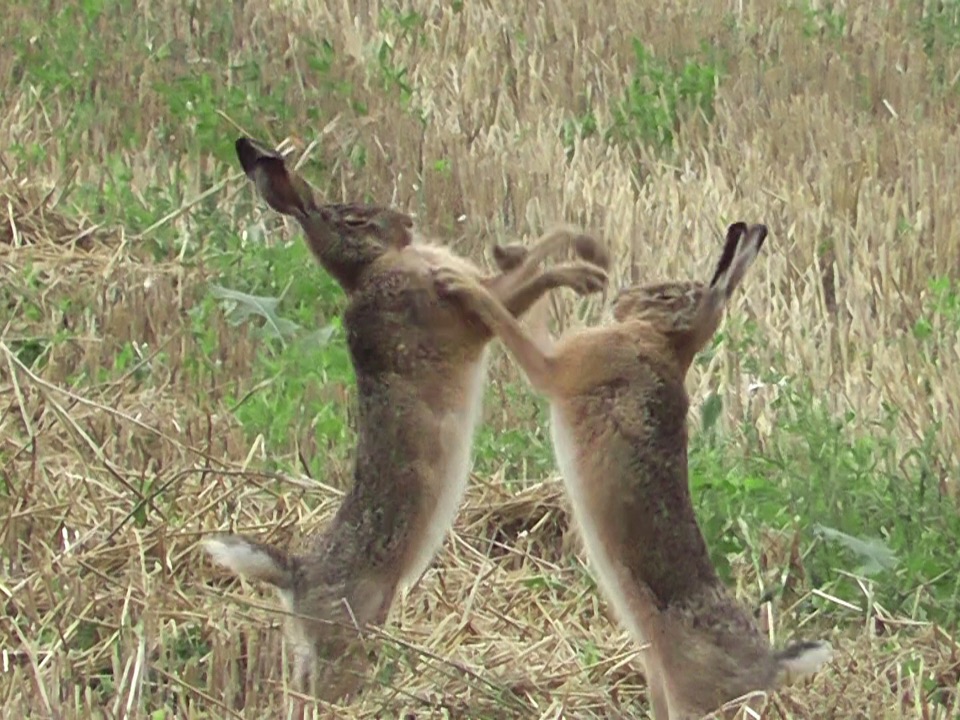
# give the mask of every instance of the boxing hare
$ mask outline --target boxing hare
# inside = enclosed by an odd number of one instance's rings
[[[540,348],[497,299],[471,278],[452,269],[439,269],[435,275],[438,293],[459,301],[466,314],[483,322],[501,340],[521,366],[534,389],[550,399],[551,433],[557,459],[588,556],[602,589],[620,619],[639,643],[650,643],[643,660],[656,720],[686,720],[699,717],[748,692],[776,688],[788,675],[814,672],[832,656],[828,642],[801,642],[778,651],[772,650],[749,612],[729,594],[716,573],[693,510],[688,481],[686,418],[689,400],[683,383],[695,354],[711,339],[720,324],[726,303],[757,256],[768,233],[766,226],[737,223],[729,226],[723,251],[710,284],[677,282],[626,288],[612,302],[613,323],[565,334],[549,352]]]
[[[308,551],[297,556],[237,534],[207,537],[203,545],[214,561],[236,573],[274,585],[289,613],[287,631],[295,651],[295,683],[322,699],[334,700],[353,690],[360,681],[347,656],[362,659],[362,628],[384,623],[398,587],[409,587],[427,568],[453,522],[468,479],[474,430],[480,416],[490,331],[481,323],[465,321],[457,305],[437,297],[431,273],[448,267],[484,286],[511,314],[520,315],[549,290],[567,286],[581,294],[599,292],[606,283],[607,252],[595,239],[562,227],[547,234],[528,249],[521,246],[497,247],[494,259],[509,271],[487,278],[472,263],[443,247],[415,240],[409,215],[377,206],[317,204],[307,183],[286,166],[280,155],[245,137],[235,142],[239,161],[260,195],[275,211],[296,218],[317,261],[343,288],[350,299],[342,317],[357,383],[358,411],[354,482],[330,524],[312,540]],[[542,272],[537,265],[548,255],[570,247],[592,262],[564,262]]]

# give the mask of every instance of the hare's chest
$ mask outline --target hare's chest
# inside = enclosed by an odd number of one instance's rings
[[[556,460],[572,504],[573,514],[593,573],[599,586],[612,605],[616,614],[639,642],[644,642],[644,632],[634,611],[636,588],[630,586],[629,575],[621,560],[612,549],[607,530],[610,517],[605,516],[602,503],[598,505],[596,495],[603,492],[604,478],[593,477],[589,462],[584,463],[581,458],[585,453],[591,457],[605,454],[602,446],[592,448],[584,447],[584,430],[572,419],[575,414],[571,408],[564,408],[553,405],[551,409],[551,434]]]
[[[484,384],[486,379],[488,354],[486,349],[481,358],[469,368],[459,402],[454,404],[436,416],[435,441],[437,445],[436,466],[431,473],[433,484],[425,494],[424,513],[421,519],[424,530],[414,551],[415,560],[411,564],[402,582],[407,587],[418,579],[429,565],[452,525],[463,499],[471,469],[473,439],[481,416]]]
[[[422,365],[433,361],[436,353],[431,351],[436,345],[436,303],[425,288],[401,284],[393,290],[381,287],[372,288],[356,295],[346,309],[343,316],[343,324],[350,353],[355,366],[360,370],[372,374],[387,372],[404,374],[413,370],[411,363]]]

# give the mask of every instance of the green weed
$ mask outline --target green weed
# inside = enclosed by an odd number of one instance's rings
[[[613,108],[613,125],[607,132],[608,139],[625,144],[642,144],[661,149],[672,145],[680,118],[688,113],[700,111],[708,118],[712,117],[714,97],[721,70],[717,63],[686,59],[679,68],[653,55],[637,38],[633,42],[634,60],[632,78],[624,96]]]

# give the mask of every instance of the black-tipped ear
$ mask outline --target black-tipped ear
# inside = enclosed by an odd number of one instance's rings
[[[769,233],[767,225],[761,224],[755,224],[749,228],[748,234],[748,238],[756,244],[757,252],[761,249]]]
[[[307,183],[293,171],[288,171],[282,155],[249,138],[241,137],[234,142],[237,156],[246,176],[253,182],[259,194],[271,208],[282,214],[299,217],[317,208],[312,191]]]
[[[252,178],[257,166],[266,163],[278,163],[283,164],[283,156],[260,143],[247,137],[240,137],[235,142],[235,150],[242,168],[247,176]]]
[[[737,246],[740,240],[747,231],[747,223],[740,221],[733,223],[728,227],[724,247],[719,261],[714,274],[710,282],[710,287],[714,286],[719,278],[730,266],[736,253]]]

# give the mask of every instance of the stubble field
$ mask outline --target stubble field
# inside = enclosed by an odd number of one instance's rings
[[[611,285],[706,275],[727,222],[766,222],[772,234],[715,341],[691,370],[691,482],[698,515],[721,575],[757,613],[773,641],[825,636],[838,652],[821,674],[768,698],[764,718],[951,718],[958,714],[960,551],[960,2],[751,2],[705,4],[436,2],[90,0],[36,3],[9,0],[0,16],[0,535],[0,702],[7,717],[283,718],[292,706],[275,601],[268,589],[230,578],[203,558],[196,543],[205,533],[230,527],[280,544],[295,543],[329,519],[350,476],[354,384],[339,319],[344,294],[309,258],[298,229],[262,206],[241,174],[232,146],[239,133],[294,147],[291,157],[327,200],[389,203],[416,214],[422,229],[487,265],[492,242],[531,237],[556,220],[580,224],[602,234],[617,258]],[[554,467],[544,408],[497,346],[470,488],[454,531],[420,584],[398,600],[376,646],[378,662],[366,693],[349,708],[316,706],[317,716],[351,718],[648,718],[636,649],[595,589]],[[555,294],[555,330],[598,319],[603,303]]]

